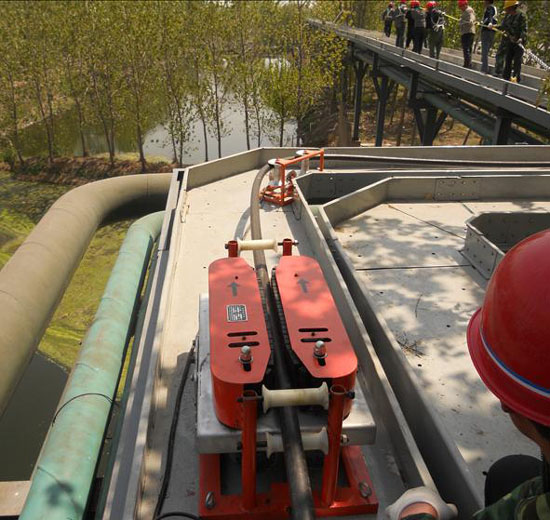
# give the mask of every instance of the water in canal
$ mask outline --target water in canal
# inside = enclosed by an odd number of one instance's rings
[[[33,357],[0,422],[0,481],[15,480],[26,480],[30,478],[44,439],[49,427],[68,377],[67,373],[60,367],[42,355],[37,353]]]
[[[246,150],[244,115],[240,106],[234,103],[227,103],[221,116],[228,134],[222,138],[222,155],[226,156]],[[78,118],[75,110],[68,110],[57,116],[54,124],[56,153],[60,155],[81,155],[82,149],[78,129]],[[158,121],[151,124],[145,135],[144,142],[145,155],[161,157],[172,160],[173,155],[170,137],[160,114]],[[46,135],[43,125],[37,124],[27,128],[22,132],[24,156],[46,155],[47,151]],[[185,148],[183,164],[191,164],[205,161],[205,152],[202,122],[196,121],[192,127],[191,136]],[[131,122],[122,121],[115,133],[117,153],[137,152],[134,127]],[[108,152],[100,125],[86,126],[85,133],[87,145],[91,154],[98,154]],[[279,146],[279,139],[276,124],[262,134],[261,146]],[[291,146],[295,144],[296,136],[296,125],[292,122],[285,124],[284,146]],[[207,139],[210,160],[217,158],[217,139],[210,134]],[[257,137],[251,134],[251,148],[257,147]],[[267,114],[268,119],[274,114]]]

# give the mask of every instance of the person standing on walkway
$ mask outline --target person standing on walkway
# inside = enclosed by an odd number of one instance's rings
[[[407,29],[407,34],[405,47],[408,49],[410,44],[413,40],[414,36],[414,21],[412,13],[413,9],[413,5],[415,2],[415,0],[410,0],[410,8],[406,11]]]
[[[494,0],[485,0],[485,10],[482,22],[481,37],[482,58],[481,71],[485,73],[489,73],[488,57],[494,42],[496,31],[492,28],[497,25],[497,9],[494,5]]]
[[[407,10],[406,0],[400,0],[399,4],[393,11],[393,22],[395,26],[396,32],[396,47],[403,48],[404,46],[404,39],[406,24],[406,16],[408,9]]]
[[[518,9],[519,2],[514,0],[506,0],[504,6],[506,15],[502,23],[498,28],[504,33],[502,42],[504,49],[504,64],[503,79],[510,80],[512,76],[512,71],[518,83],[521,81],[521,71],[522,59],[524,52],[524,45],[527,39],[527,20],[525,14]]]
[[[422,49],[425,37],[426,27],[426,15],[420,6],[420,2],[416,0],[411,1],[412,13],[412,17],[414,22],[413,43],[413,52],[422,53]]]
[[[461,40],[464,57],[464,62],[463,66],[466,68],[472,68],[472,49],[474,40],[476,16],[474,10],[468,4],[468,0],[458,0],[458,5],[462,13],[459,23],[461,36]]]
[[[394,6],[393,2],[390,2],[387,7],[382,14],[382,19],[384,23],[384,32],[387,37],[391,37],[391,28],[393,17]]]
[[[445,17],[441,10],[437,8],[437,2],[433,1],[429,1],[426,5],[426,18],[427,38],[428,40],[430,57],[433,58],[439,59],[441,49],[443,45],[444,37],[444,33]]]

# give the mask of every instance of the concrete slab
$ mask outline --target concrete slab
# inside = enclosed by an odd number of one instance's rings
[[[465,338],[469,318],[482,303],[486,281],[458,251],[463,245],[464,221],[478,211],[501,211],[535,208],[539,210],[550,207],[548,203],[528,202],[462,203],[456,202],[445,204],[387,204],[381,205],[338,226],[336,232],[355,268],[359,279],[374,302],[375,311],[382,315],[405,354],[429,399],[471,469],[480,489],[483,489],[484,473],[496,459],[508,454],[519,453],[538,455],[535,446],[518,432],[500,408],[499,402],[484,386],[470,361]]]

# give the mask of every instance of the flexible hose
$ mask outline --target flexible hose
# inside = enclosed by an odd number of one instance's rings
[[[279,416],[283,441],[285,465],[291,500],[291,518],[297,520],[311,520],[315,519],[313,500],[307,465],[303,448],[299,423],[296,409],[292,407],[284,407],[279,409]],[[265,302],[265,308],[267,320],[271,327],[273,346],[273,358],[278,386],[282,389],[292,388],[287,369],[283,348],[284,343],[281,334],[281,328],[267,269],[265,255],[263,250],[253,250],[254,262],[259,283],[260,292]],[[259,197],[261,182],[271,168],[267,165],[258,171],[252,187],[250,209],[251,231],[252,239],[262,239],[261,231]]]

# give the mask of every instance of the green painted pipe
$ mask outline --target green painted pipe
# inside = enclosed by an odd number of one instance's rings
[[[163,211],[142,218],[131,226],[121,248],[92,324],[86,335],[78,358],[62,398],[35,469],[30,488],[20,519],[25,520],[74,520],[83,518],[94,476],[121,370],[127,345],[130,338],[152,249],[162,227]]]
[[[137,217],[164,209],[172,173],[123,176],[90,183],[71,190],[55,202],[0,272],[0,417],[33,355],[68,284],[98,226],[107,220],[121,216]]]

